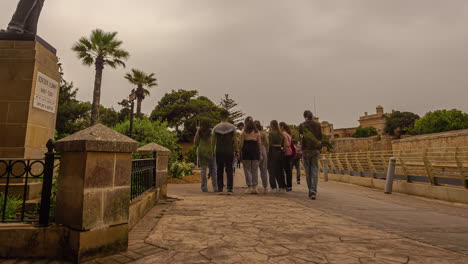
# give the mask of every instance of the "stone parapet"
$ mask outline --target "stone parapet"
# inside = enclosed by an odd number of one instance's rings
[[[70,235],[67,249],[75,261],[79,262],[123,251],[127,248],[130,195],[130,182],[132,154],[137,148],[137,142],[102,125],[98,124],[56,142],[56,148],[61,154],[61,165],[57,198],[56,223],[64,225],[70,229]]]

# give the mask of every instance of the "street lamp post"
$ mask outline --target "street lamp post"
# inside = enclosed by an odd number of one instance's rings
[[[136,98],[136,94],[134,88],[129,96],[129,101],[131,101],[131,106],[130,121],[129,136],[131,139],[133,132],[133,128],[134,110],[134,102]]]

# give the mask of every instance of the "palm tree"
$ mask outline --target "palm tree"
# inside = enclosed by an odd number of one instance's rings
[[[76,52],[79,59],[81,59],[83,64],[88,66],[95,65],[95,77],[92,108],[91,115],[91,125],[94,125],[99,119],[99,110],[101,93],[102,73],[105,66],[109,66],[114,69],[120,66],[125,67],[124,60],[128,59],[129,53],[120,47],[124,43],[116,38],[117,32],[105,32],[101,29],[93,30],[89,38],[83,37],[73,45],[72,50]]]
[[[157,86],[157,80],[154,76],[154,73],[148,74],[140,70],[134,69],[132,69],[131,72],[126,74],[125,77],[129,82],[137,86],[136,91],[135,90],[137,101],[137,106],[136,115],[139,119],[141,116],[141,105],[146,96],[149,96],[150,94],[149,90],[148,90],[143,87],[147,87],[149,88],[155,86]]]

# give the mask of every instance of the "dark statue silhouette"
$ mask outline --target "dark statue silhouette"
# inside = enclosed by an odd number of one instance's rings
[[[7,32],[23,34],[24,33],[32,34],[37,35],[37,27],[40,14],[45,0],[20,0],[18,4],[17,8],[7,28]]]

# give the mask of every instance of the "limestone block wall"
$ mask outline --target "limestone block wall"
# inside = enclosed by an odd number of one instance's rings
[[[403,139],[397,140],[392,141],[392,146],[393,150],[406,150],[413,149],[430,148],[451,147],[455,147],[468,146],[468,129],[463,129],[465,130],[460,130],[438,133],[422,135],[407,137]]]
[[[388,136],[373,136],[375,137],[361,138],[338,138],[333,140],[334,146],[333,152],[339,153],[352,152],[380,151],[383,150],[391,150],[392,146],[391,142],[392,138]]]

